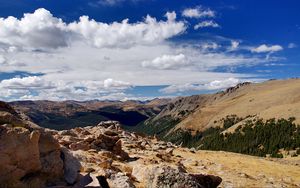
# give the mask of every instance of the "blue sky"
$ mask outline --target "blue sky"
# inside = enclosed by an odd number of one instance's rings
[[[215,92],[245,81],[260,82],[271,78],[284,79],[299,76],[300,68],[299,62],[300,58],[299,48],[300,42],[300,2],[296,0],[285,2],[277,0],[270,1],[206,0],[201,1],[161,0],[32,0],[25,1],[16,0],[0,1],[0,100],[36,100],[40,99],[59,100],[73,99],[77,100],[104,99],[116,100],[137,99],[141,100],[157,97],[164,97]]]

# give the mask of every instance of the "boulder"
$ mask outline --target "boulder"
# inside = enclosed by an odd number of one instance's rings
[[[40,131],[41,133],[39,141],[39,150],[41,155],[45,155],[54,151],[58,151],[60,150],[60,146],[58,141],[52,136],[51,132],[41,131]]]
[[[71,188],[84,188],[109,188],[109,186],[107,182],[105,177],[101,176],[96,176],[95,174],[87,173],[89,174],[81,175],[79,179],[79,181]]]
[[[27,127],[25,123],[18,118],[19,117],[9,112],[4,111],[0,111],[0,125],[5,124],[9,124],[13,126],[14,127]]]
[[[126,188],[133,188],[135,187],[130,178],[124,174],[119,172],[119,173],[116,174],[112,174],[108,180],[107,178],[107,181],[109,185],[110,188],[121,188],[119,187]]]
[[[216,176],[202,175],[199,174],[195,175],[186,173],[183,171],[170,166],[163,166],[153,165],[151,166],[141,166],[133,168],[132,176],[134,176],[138,181],[142,182],[149,187],[154,187],[177,188],[182,188],[180,187],[189,188],[212,188],[216,187],[221,183],[222,179]]]
[[[61,158],[61,152],[59,142],[52,136],[51,132],[49,132],[45,130],[40,130],[39,149],[40,155],[40,159],[42,167],[41,172],[47,176],[46,179],[53,181],[59,180],[59,179],[63,177],[63,161]]]
[[[0,140],[1,138],[0,147],[0,185],[8,187],[26,187],[30,185],[30,187],[43,187],[47,183],[54,184],[59,181],[63,176],[63,162],[61,158],[60,148],[58,142],[48,133],[41,129],[31,130],[21,127],[6,127],[0,126]]]
[[[90,149],[90,147],[89,143],[88,143],[84,141],[78,141],[80,142],[73,143],[69,145],[69,148],[74,151],[79,150],[81,150],[86,151]]]
[[[77,180],[79,176],[80,168],[81,170],[81,165],[77,158],[67,149],[66,148],[62,148],[62,156],[64,163],[64,177],[67,183],[72,184],[74,184]]]
[[[111,136],[103,134],[100,134],[95,141],[92,142],[92,145],[96,148],[92,148],[95,149],[99,148],[101,149],[105,149],[109,151],[112,151],[116,143],[119,139],[119,137],[117,136]]]
[[[62,160],[60,157],[61,153],[60,150],[56,150],[40,158],[41,163],[42,167],[41,172],[45,174],[47,174],[47,179],[50,179],[50,177],[53,181],[62,177],[63,177],[63,167],[64,165]]]
[[[117,121],[103,121],[99,123],[98,122],[98,126],[106,128],[114,129],[118,129],[120,127],[120,123]]]
[[[0,161],[0,184],[4,186],[5,185],[21,185],[24,178],[33,173],[38,172],[42,168],[40,160],[39,145],[38,145],[40,134],[37,130],[32,132],[24,128],[7,128],[0,126]]]

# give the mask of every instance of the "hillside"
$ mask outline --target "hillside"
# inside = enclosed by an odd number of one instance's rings
[[[201,108],[183,120],[177,127],[188,129],[201,130],[218,125],[215,122],[229,115],[235,114],[239,117],[254,116],[267,120],[273,118],[279,119],[282,118],[288,119],[290,117],[296,117],[295,123],[300,124],[300,79],[290,79],[288,80],[274,80],[261,83],[256,83],[248,84],[228,89],[224,92],[219,94],[211,95],[214,100],[209,101],[203,108]]]
[[[290,79],[288,80],[272,80],[261,83],[243,83],[219,93],[186,97],[181,97],[173,99],[157,116],[146,121],[145,124],[150,125],[165,119],[169,119],[178,121],[177,125],[171,130],[182,129],[196,131],[203,131],[211,127],[222,126],[222,119],[232,115],[243,118],[249,116],[253,116],[267,120],[267,119],[276,118],[276,119],[294,117],[296,118],[295,123],[300,124],[300,79]]]
[[[280,149],[295,150],[300,147],[300,143],[297,141],[299,133],[298,127],[300,120],[300,79],[290,79],[288,80],[272,80],[261,83],[243,83],[219,93],[177,98],[173,99],[157,116],[149,119],[134,129],[136,131],[152,135],[157,135],[159,138],[179,144],[182,143],[184,146],[208,149],[233,151],[262,156],[269,154],[276,156]],[[275,121],[270,127],[275,130],[273,134],[279,136],[279,140],[269,140],[271,143],[279,143],[270,149],[264,149],[266,150],[258,153],[257,148],[262,147],[263,143],[248,144],[248,148],[240,149],[233,145],[225,148],[227,135],[238,140],[234,141],[246,144],[245,139],[248,136],[260,141],[266,143],[263,138],[258,138],[260,133],[264,132],[268,133],[268,126],[264,126],[259,130],[247,128],[247,135],[243,136],[244,132],[236,132],[237,129],[244,130],[242,129],[249,121],[254,122],[253,126],[258,125],[268,124],[267,121],[271,121],[274,117]],[[285,134],[280,133],[281,129],[276,128],[276,126],[286,125]],[[291,139],[288,144],[284,143],[285,138]],[[207,144],[209,137],[211,144]],[[292,122],[288,121],[292,116]],[[276,120],[283,120],[277,123],[276,121]],[[237,135],[242,133],[242,137]],[[213,142],[217,146],[212,146]],[[224,147],[219,147],[223,144]]]

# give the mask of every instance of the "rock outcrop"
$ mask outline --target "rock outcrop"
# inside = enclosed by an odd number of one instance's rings
[[[63,166],[64,166],[58,141],[53,138],[52,135],[42,130],[32,130],[22,127],[10,127],[0,126],[0,170],[0,183],[2,187],[42,187],[45,185],[51,185],[56,183],[54,182],[60,182],[63,175]]]
[[[30,187],[42,187],[56,185],[66,185],[64,178],[64,162],[61,157],[61,147],[58,141],[53,137],[51,132],[21,118],[22,116],[18,114],[8,105],[6,103],[0,102],[0,170],[0,183],[1,187],[15,188]]]
[[[109,121],[100,123],[96,126],[92,126],[56,132],[52,131],[53,135],[68,152],[68,155],[77,158],[81,165],[81,170],[79,176],[75,177],[76,171],[80,167],[73,169],[72,182],[77,178],[77,182],[74,186],[86,186],[87,187],[92,186],[117,188],[122,187],[130,188],[139,187],[216,187],[221,183],[222,179],[214,176],[199,174],[191,174],[186,171],[181,162],[182,158],[173,155],[173,150],[178,147],[170,143],[159,141],[152,137],[145,137],[134,133],[130,133],[123,130],[118,122]],[[75,165],[69,165],[74,167]]]

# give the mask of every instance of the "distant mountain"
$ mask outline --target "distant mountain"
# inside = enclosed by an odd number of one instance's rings
[[[19,101],[11,102],[10,105],[19,112],[25,114],[30,120],[43,127],[59,130],[70,129],[75,127],[79,127],[97,124],[99,121],[114,120],[119,121],[126,126],[134,126],[147,119],[159,113],[169,100],[170,99],[155,99],[144,103],[137,101],[127,101],[123,102],[119,101],[100,101],[96,100],[88,101],[64,101],[60,102],[56,101]]]

